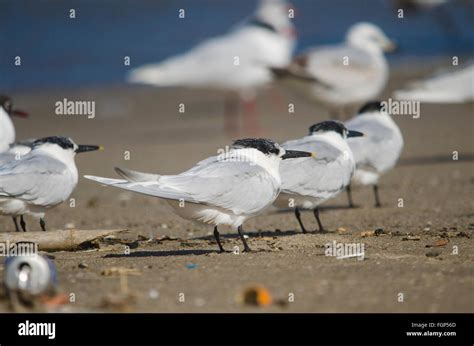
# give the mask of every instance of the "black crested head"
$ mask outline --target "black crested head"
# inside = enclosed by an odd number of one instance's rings
[[[52,136],[50,137],[45,137],[37,140],[33,142],[33,147],[37,147],[37,146],[48,143],[52,144],[56,144],[62,148],[65,149],[73,149],[73,151],[75,146],[74,144],[71,140],[70,138],[61,136]]]
[[[364,105],[359,109],[358,114],[362,114],[372,112],[380,112],[383,108],[382,101],[373,101],[369,102]]]
[[[324,121],[313,125],[309,128],[309,134],[311,134],[317,132],[322,132],[333,131],[339,133],[342,137],[344,133],[347,130],[343,123],[337,121],[329,120],[328,121]]]
[[[274,154],[278,155],[280,153],[280,149],[278,145],[270,139],[254,138],[245,138],[243,139],[239,139],[234,141],[232,145],[233,148],[252,148],[256,149],[265,154]]]
[[[11,98],[5,95],[0,95],[0,106],[5,109],[5,111],[9,114],[11,113],[13,106],[13,104]]]

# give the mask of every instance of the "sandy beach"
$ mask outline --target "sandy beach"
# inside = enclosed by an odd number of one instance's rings
[[[372,191],[368,188],[353,188],[353,196],[358,208],[349,210],[344,192],[324,205],[321,216],[329,234],[302,234],[291,210],[262,215],[247,222],[244,227],[252,253],[219,253],[210,229],[179,219],[163,201],[98,185],[81,177],[85,174],[115,177],[114,166],[163,174],[178,173],[193,166],[198,161],[212,155],[246,133],[226,134],[223,130],[224,95],[212,92],[125,86],[119,85],[110,87],[23,92],[11,95],[17,106],[30,112],[31,118],[15,120],[18,139],[66,134],[80,144],[102,144],[106,150],[76,157],[81,178],[73,196],[77,204],[73,209],[66,203],[49,211],[45,219],[50,230],[67,228],[90,229],[124,228],[128,231],[118,236],[131,247],[128,255],[123,244],[108,245],[102,242],[100,248],[83,251],[50,253],[57,267],[62,293],[75,293],[76,302],[67,304],[66,311],[201,312],[472,312],[474,308],[474,243],[474,177],[473,104],[455,105],[421,105],[421,117],[402,116],[394,117],[404,136],[405,145],[399,164],[381,180],[380,189],[383,208],[374,208]],[[308,126],[327,118],[326,110],[280,87],[263,92],[258,99],[258,112],[263,136],[280,141],[305,136]],[[96,101],[96,115],[94,119],[78,116],[55,115],[54,103],[63,99]],[[128,275],[126,284],[133,297],[120,307],[106,303],[122,288],[119,277],[101,275],[103,270],[112,267],[134,268],[138,275]],[[334,243],[360,243],[365,245],[365,260],[355,258],[341,259],[325,256],[325,244]],[[267,307],[252,307],[241,303],[239,298],[245,288],[256,284],[265,287],[271,294],[275,303]],[[400,67],[394,74],[384,97],[414,74]],[[228,249],[241,245],[236,232],[222,228],[223,245]],[[1,217],[0,224],[1,231],[13,231],[11,218]],[[317,228],[312,213],[303,213],[303,218],[309,229]],[[41,231],[36,221],[27,218],[30,231]],[[378,236],[362,236],[363,232],[371,231],[382,228]],[[288,102],[295,103],[295,114],[288,114]],[[0,311],[7,311],[6,300],[0,300]],[[178,106],[182,102],[186,107],[185,113],[179,113]],[[453,160],[453,151],[458,151],[459,159]],[[403,207],[399,207],[399,198],[403,198]]]

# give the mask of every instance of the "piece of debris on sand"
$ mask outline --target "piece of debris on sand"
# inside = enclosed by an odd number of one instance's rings
[[[440,255],[441,253],[441,251],[437,250],[433,250],[435,249],[428,251],[426,254],[427,257],[436,257]]]
[[[130,293],[110,293],[103,297],[99,307],[103,309],[112,310],[118,312],[129,312],[133,311],[133,307],[136,302],[137,298],[136,294]]]
[[[379,236],[386,233],[385,232],[382,228],[377,228],[374,230],[370,230],[361,232],[360,235],[362,238],[367,237]]]
[[[119,288],[118,292],[111,292],[105,295],[102,299],[100,306],[101,308],[106,309],[113,310],[119,312],[131,312],[137,300],[138,295],[130,290],[129,286],[128,275],[141,275],[141,272],[136,269],[132,268],[118,267],[110,267],[102,270],[101,274],[105,276],[119,276]]]
[[[403,236],[402,241],[418,241],[422,239],[418,236],[415,236],[409,235],[404,237]]]
[[[86,230],[69,229],[65,230],[57,230],[53,231],[18,233],[8,232],[0,233],[0,242],[13,244],[20,242],[30,242],[38,245],[38,250],[50,252],[55,251],[67,251],[82,250],[93,247],[97,247],[96,242],[111,234],[126,231],[122,229],[100,230]]]
[[[106,276],[111,276],[130,275],[141,275],[141,272],[138,270],[133,268],[119,267],[112,267],[104,269],[101,271],[101,275]]]
[[[461,237],[470,238],[470,236],[468,233],[461,231],[443,231],[440,236],[443,238],[452,238]]]
[[[274,299],[268,289],[261,285],[253,285],[246,288],[238,295],[236,300],[240,304],[257,307],[267,307],[273,305],[282,307],[286,307],[289,303],[283,299]]]
[[[263,307],[271,305],[273,301],[272,297],[269,291],[264,287],[260,285],[251,286],[244,289],[239,300],[246,305],[250,305]]]
[[[449,239],[438,239],[438,240],[431,244],[427,244],[426,246],[427,248],[436,247],[441,247],[447,245],[449,243]]]
[[[339,227],[336,229],[336,233],[341,234],[346,234],[347,232],[347,230],[343,227]]]

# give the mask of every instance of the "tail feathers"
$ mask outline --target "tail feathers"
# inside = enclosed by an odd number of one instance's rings
[[[141,182],[134,182],[126,180],[118,179],[111,179],[102,177],[86,175],[84,177],[90,180],[95,181],[103,185],[107,185],[122,189],[131,191],[150,196],[163,198],[165,199],[183,201],[195,203],[200,203],[196,200],[192,196],[184,192],[172,189],[165,186],[161,186],[156,182],[149,181]]]
[[[114,168],[118,175],[130,182],[143,182],[158,181],[160,177],[160,175],[140,172],[126,169],[117,167]]]
[[[282,68],[278,67],[270,67],[271,72],[278,78],[293,78],[306,81],[313,82],[317,82],[317,79],[304,71],[304,70],[292,68],[293,67],[286,67]]]
[[[277,67],[270,67],[270,71],[274,74],[276,78],[281,79],[288,79],[300,81],[304,82],[315,83],[329,89],[331,86],[315,77],[302,68],[295,65],[291,65],[288,67],[281,68]]]
[[[89,175],[84,175],[84,178],[97,182],[104,185],[109,185],[124,184],[129,182],[127,180],[117,179],[113,179],[95,176]]]

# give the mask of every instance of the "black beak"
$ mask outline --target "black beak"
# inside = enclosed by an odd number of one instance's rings
[[[293,158],[309,157],[313,157],[314,156],[313,153],[302,151],[290,150],[286,150],[286,153],[282,156],[282,160]]]
[[[16,109],[11,111],[11,115],[14,116],[25,118],[28,117],[28,113],[25,112],[20,110],[19,110]]]
[[[78,147],[75,152],[78,153],[86,152],[91,151],[99,150],[103,150],[103,148],[102,146],[90,145],[78,145]]]
[[[395,53],[400,51],[399,45],[395,42],[392,39],[385,49],[386,52],[389,53]]]
[[[365,135],[361,132],[352,130],[349,130],[347,136],[348,138],[353,137],[360,137]]]

